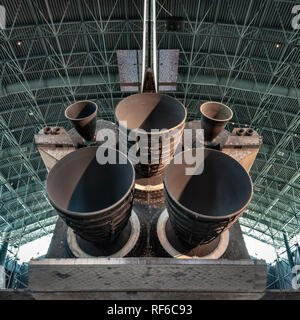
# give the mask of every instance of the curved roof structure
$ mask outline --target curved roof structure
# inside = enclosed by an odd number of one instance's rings
[[[293,28],[292,21],[298,11],[292,11],[298,1],[274,0],[204,0],[157,0],[157,49],[179,49],[177,90],[168,93],[183,102],[188,110],[188,120],[199,119],[199,106],[205,101],[211,100],[224,102],[233,109],[234,117],[227,127],[230,131],[237,126],[248,126],[256,129],[263,138],[263,145],[251,170],[254,187],[253,199],[240,221],[246,234],[279,248],[284,245],[282,234],[285,230],[291,240],[299,231],[300,177],[300,30]],[[3,0],[1,11],[6,11],[5,27],[0,29],[0,231],[11,231],[11,242],[17,245],[31,241],[53,231],[57,216],[45,193],[46,169],[34,144],[34,134],[45,125],[60,125],[70,129],[71,125],[64,117],[64,109],[76,100],[88,99],[98,102],[100,118],[114,120],[114,108],[119,101],[130,93],[121,90],[116,50],[142,50],[143,0],[27,0]],[[185,27],[179,31],[166,31],[165,22],[170,17],[183,17]]]

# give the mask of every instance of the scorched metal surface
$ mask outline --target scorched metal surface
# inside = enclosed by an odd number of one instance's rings
[[[97,109],[98,109],[97,104],[91,101],[79,101],[69,106],[65,111],[66,118],[70,120],[75,128],[78,132],[85,140],[90,141],[95,140],[96,121]]]
[[[131,163],[124,154],[116,150],[117,154],[117,159],[122,158],[124,164],[108,164],[101,165],[97,162],[96,155],[98,147],[88,147],[74,151],[67,155],[54,166],[50,172],[47,179],[47,189],[48,197],[58,213],[71,228],[81,237],[86,240],[93,242],[114,241],[126,225],[130,216],[133,200],[135,177],[135,172]]]
[[[189,151],[177,154],[166,170],[164,182],[167,207],[171,222],[177,234],[183,241],[192,246],[200,244],[208,243],[213,240],[222,232],[232,226],[245,209],[251,200],[253,189],[251,178],[245,169],[236,160],[222,152],[216,150],[204,148],[204,169],[201,175],[185,175],[185,169],[190,166],[185,162],[184,153]],[[175,164],[174,159],[178,157],[182,157],[182,164]],[[195,156],[196,149],[193,149],[193,155]]]
[[[232,110],[227,106],[223,104],[216,102],[207,102],[202,104],[200,108],[201,116],[201,128],[204,129],[204,141],[210,142],[214,140],[222,131],[225,127],[228,121],[232,118],[233,114]]]
[[[173,157],[174,152],[180,141],[184,127],[187,114],[186,108],[176,99],[169,96],[155,93],[143,93],[132,95],[122,100],[117,106],[115,110],[115,116],[120,128],[120,135],[123,139],[123,141],[128,140],[128,135],[129,131],[133,130],[133,134],[139,135],[139,141],[137,138],[132,142],[128,141],[128,149],[136,144],[137,148],[137,152],[140,152],[140,156],[148,160],[148,164],[140,163],[136,164],[135,168],[141,175],[150,177],[161,173],[166,166],[163,160]],[[161,148],[163,139],[173,135],[175,137],[169,141],[170,150]],[[120,122],[127,121],[126,129]],[[160,132],[151,132],[152,129],[160,130]],[[157,160],[155,164],[153,160]],[[178,131],[176,135],[176,128]]]

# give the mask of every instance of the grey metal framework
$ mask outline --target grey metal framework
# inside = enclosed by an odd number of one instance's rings
[[[260,0],[158,0],[157,5],[157,49],[180,49],[177,91],[167,93],[182,101],[188,107],[188,120],[199,119],[199,106],[205,101],[212,100],[225,102],[234,110],[234,117],[227,127],[248,126],[254,128],[263,136],[263,145],[251,171],[255,192],[251,203],[240,221],[246,234],[272,245],[279,249],[285,247],[281,231],[286,230],[289,240],[299,233],[300,178],[300,30],[293,28],[291,22],[295,15],[291,10],[300,1]],[[10,241],[15,247],[52,232],[56,221],[57,217],[45,194],[46,169],[33,142],[33,135],[45,125],[61,125],[70,129],[70,124],[64,117],[64,109],[76,100],[89,99],[98,102],[100,118],[114,120],[114,108],[121,99],[131,93],[120,91],[116,50],[141,50],[143,30],[143,0],[5,0],[0,2],[6,8],[6,28],[0,30],[0,231],[11,231]],[[184,18],[184,30],[177,32],[165,31],[165,20],[171,16]]]

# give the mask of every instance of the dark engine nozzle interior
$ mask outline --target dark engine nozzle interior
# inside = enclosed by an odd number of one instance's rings
[[[140,163],[136,165],[137,172],[145,176],[152,176],[161,173],[166,165],[163,160],[170,156],[171,160],[175,150],[180,141],[184,127],[187,114],[186,109],[178,100],[169,96],[155,93],[142,93],[132,95],[122,100],[117,106],[115,110],[116,119],[119,124],[120,129],[122,129],[121,121],[126,121],[127,125],[126,130],[121,130],[119,135],[126,139],[129,131],[134,130],[138,134],[140,139],[137,144],[141,154],[148,158],[148,163]],[[162,149],[162,139],[167,136],[171,136],[170,143],[170,154]],[[151,129],[157,129],[162,131],[159,134],[151,133]],[[128,142],[128,150],[136,141],[132,142]],[[154,164],[151,160],[150,152],[152,154],[152,158],[158,161]],[[159,138],[153,143],[154,136]],[[177,128],[179,134],[175,134]],[[145,131],[143,133],[141,129]]]
[[[71,105],[65,110],[65,114],[66,118],[70,120],[76,130],[85,140],[90,141],[95,140],[96,122],[97,108],[98,110],[97,104],[91,101],[85,100],[87,101],[79,101]]]
[[[86,240],[93,242],[112,242],[118,237],[130,218],[133,201],[133,197],[135,178],[135,172],[131,163],[124,154],[116,150],[117,154],[117,164],[104,164],[100,165],[97,160],[97,153],[98,147],[87,147],[75,151],[67,155],[55,165],[49,173],[46,185],[49,200],[62,218],[66,223],[70,227],[81,237]]]
[[[184,157],[187,151],[177,154],[167,169],[164,182],[166,197],[167,207],[171,222],[174,229],[179,238],[192,247],[201,244],[208,243],[216,238],[220,233],[229,228],[232,224],[236,222],[251,200],[253,190],[251,178],[245,169],[236,160],[222,152],[205,148],[202,149],[204,156],[204,168],[202,174],[198,175],[186,175],[186,168],[191,168],[192,166],[187,164]],[[182,164],[175,164],[174,159],[178,163],[179,156],[183,158]],[[191,154],[196,155],[196,149],[193,149]]]
[[[233,114],[232,110],[227,106],[221,103],[215,102],[207,102],[202,104],[200,108],[201,116],[201,128],[204,129],[204,140],[207,142],[212,142],[220,133],[225,127],[228,121],[232,118]]]

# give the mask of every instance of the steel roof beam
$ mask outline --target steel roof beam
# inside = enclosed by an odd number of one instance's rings
[[[252,230],[255,232],[261,234],[261,237],[259,237],[251,233],[251,230],[248,224],[246,219],[239,219],[240,221],[240,225],[249,229],[246,234],[247,235],[257,239],[261,241],[270,244],[272,247],[273,245],[272,238],[271,234],[265,232],[267,231],[262,229],[258,227],[256,230]],[[277,243],[284,243],[282,238],[281,238],[277,236],[273,238],[275,239],[274,240],[279,242]]]
[[[202,24],[204,29],[208,27],[216,26],[222,29],[222,28],[226,27],[232,28],[236,31],[236,28],[241,29],[245,26],[240,24],[225,23],[217,22],[216,20],[211,22],[206,21]],[[78,21],[64,21],[63,24],[65,26],[70,26],[78,29],[78,25],[83,25],[81,24],[90,25],[91,23],[95,23],[95,19],[86,19],[83,21],[81,21],[80,17]],[[10,33],[9,31],[16,31],[20,30],[20,32],[24,33],[24,29],[30,28],[34,28],[37,26],[34,24],[29,24],[27,25],[14,25],[13,27],[9,26],[6,27],[6,30]],[[277,33],[282,30],[270,27],[265,27],[252,25],[250,28],[253,31],[259,30],[261,32],[272,32]],[[103,19],[104,24],[124,24],[124,20],[120,19]],[[134,25],[139,25],[142,33],[142,19],[136,19],[132,18],[128,21]],[[41,29],[45,29],[49,26],[45,23],[38,23]],[[157,19],[157,23],[161,25],[165,25],[165,19]],[[190,19],[191,26],[196,25],[196,29],[198,22]],[[52,22],[55,27],[60,25],[60,22]],[[294,32],[291,30],[284,31],[288,34],[292,34]],[[186,34],[191,32],[183,32],[180,34]],[[198,35],[203,35],[200,31]],[[162,32],[160,29],[158,32]]]
[[[0,182],[4,183],[6,187],[12,194],[16,194],[17,196],[17,198],[20,204],[28,214],[38,221],[36,216],[33,215],[31,211],[24,202],[24,201],[11,186],[0,173]],[[43,226],[41,225],[40,226],[43,230]],[[45,230],[44,230],[46,234],[47,234]]]
[[[238,79],[228,82],[228,77],[216,77],[204,75],[190,76],[189,80],[186,75],[182,75],[178,74],[178,82],[184,85],[186,84],[206,86],[229,87],[229,86],[233,89],[252,92],[260,94],[265,94],[296,99],[300,96],[300,89],[296,88],[288,88],[280,86],[274,86],[270,91],[266,83],[254,83],[250,81]],[[83,75],[80,77],[68,77],[43,79],[27,81],[28,89],[24,89],[24,84],[20,83],[9,84],[4,87],[0,88],[0,98],[4,96],[25,92],[28,90],[37,90],[53,88],[60,88],[66,86],[66,81],[70,81],[69,86],[87,86],[106,85],[108,81],[115,84],[119,84],[119,78],[118,74],[110,74],[110,76],[103,74],[101,75]]]
[[[87,86],[106,85],[109,79],[105,73],[101,75],[82,75],[81,77],[75,76],[77,77],[61,77],[45,79],[39,79],[35,80],[27,81],[29,91],[30,90],[38,90],[45,89],[66,87],[66,83],[70,80],[69,85],[73,87],[83,86]],[[25,92],[28,91],[24,88],[24,84],[20,82],[18,83],[6,85],[5,87],[0,88],[0,98],[4,96]],[[118,74],[113,74],[115,75],[111,75],[111,82],[114,83],[119,84],[119,78]]]
[[[265,189],[267,192],[275,196],[276,197],[278,196],[279,190],[277,189],[272,188],[268,186],[266,186],[262,184],[256,184],[255,187],[256,189],[257,187],[260,188]],[[297,201],[291,196],[288,194],[283,195],[285,196],[281,195],[279,196],[282,198],[290,201],[290,203],[294,203],[300,206],[300,200],[299,202]],[[260,194],[262,193],[260,190]]]
[[[284,224],[282,221],[276,220],[275,223],[265,217],[265,219],[261,219],[260,222],[260,224],[268,226],[270,226],[275,230],[278,232],[282,232]],[[249,222],[256,221],[254,217],[248,214],[244,213],[242,217],[245,219],[249,220]],[[293,230],[295,229],[295,225],[292,225],[288,228],[290,228]],[[249,229],[251,225],[251,223],[249,223]],[[254,227],[253,229],[255,229]]]
[[[45,234],[42,234],[39,227],[35,227],[35,228],[23,231],[22,229],[18,232],[12,235],[11,241],[9,242],[14,243],[18,243],[21,245],[25,244],[41,237],[45,236]],[[45,219],[44,224],[48,234],[46,235],[52,235],[54,230],[55,224],[57,218],[56,217],[52,217],[48,219]]]
[[[277,182],[281,184],[285,184],[285,185],[290,187],[291,188],[297,189],[300,190],[300,185],[297,183],[293,183],[298,179],[293,179],[291,183],[290,181],[292,180],[286,181],[285,179],[279,178],[281,177],[265,174],[264,173],[263,178],[270,180],[274,181],[272,182]],[[256,170],[252,169],[251,172],[253,174],[258,174],[260,173]],[[295,172],[295,169],[294,170]]]
[[[23,220],[23,216],[20,216],[18,221],[8,221],[12,226],[13,224],[13,228],[7,228],[7,230],[12,231],[17,231],[18,229],[20,230],[26,226],[26,228],[30,226],[31,225],[35,225],[39,227],[41,230],[41,225],[42,221],[50,218],[55,216],[56,217],[58,216],[54,208],[50,207],[52,208],[49,208],[45,209],[37,214],[38,218],[39,218],[37,223],[34,218],[33,220],[32,217],[28,217]],[[0,225],[0,230],[3,226],[5,225]]]

